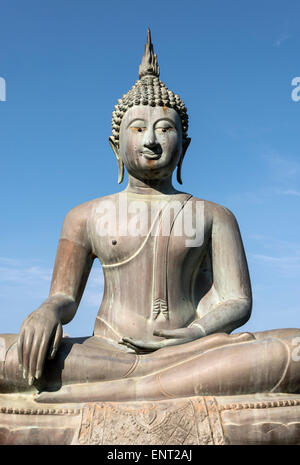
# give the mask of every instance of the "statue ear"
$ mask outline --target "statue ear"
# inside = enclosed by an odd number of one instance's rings
[[[116,144],[113,138],[110,135],[109,139],[109,143],[116,157],[118,165],[118,183],[121,184],[124,178],[124,164],[119,154],[119,148]]]
[[[179,184],[182,184],[181,172],[183,160],[186,152],[188,148],[191,141],[191,138],[186,138],[183,142],[183,144],[182,153],[179,161],[177,167],[177,180]]]

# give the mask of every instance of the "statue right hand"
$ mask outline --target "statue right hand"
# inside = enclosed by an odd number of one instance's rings
[[[19,366],[23,371],[23,377],[28,380],[28,384],[32,386],[34,379],[38,379],[41,377],[46,357],[50,359],[54,358],[62,338],[63,331],[61,322],[55,309],[45,308],[42,306],[27,316],[23,323],[20,331],[17,345],[18,351]]]

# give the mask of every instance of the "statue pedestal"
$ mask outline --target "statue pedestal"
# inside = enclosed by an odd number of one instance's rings
[[[105,445],[208,445],[253,444],[300,444],[300,395],[276,394],[256,394],[240,396],[227,396],[219,397],[205,396],[153,402],[106,403],[98,402],[79,404],[36,404],[31,395],[6,394],[0,396],[0,444],[53,445],[86,445],[90,444]]]

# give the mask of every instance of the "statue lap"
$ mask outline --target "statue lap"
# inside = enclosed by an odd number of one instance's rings
[[[179,397],[198,394],[221,395],[245,394],[258,391],[296,392],[300,381],[300,375],[295,343],[300,336],[300,329],[280,329],[253,333],[239,333],[231,335],[216,334],[185,344],[163,348],[151,353],[138,355],[131,352],[125,347],[111,340],[97,336],[76,338],[63,338],[54,360],[47,360],[45,364],[44,375],[34,386],[37,390],[59,390],[63,385],[100,382],[123,379],[128,378],[150,377],[153,373],[160,372],[160,384],[168,386],[165,391],[172,392],[171,397]],[[18,365],[17,342],[18,335],[14,334],[0,335],[7,345],[6,360],[2,364],[1,392],[17,392],[28,391],[28,386]],[[254,339],[239,342],[237,338],[248,334]],[[177,378],[179,369],[182,374],[181,381]],[[212,347],[206,344],[213,340]],[[293,360],[293,352],[297,357]],[[261,364],[256,364],[259,358]]]

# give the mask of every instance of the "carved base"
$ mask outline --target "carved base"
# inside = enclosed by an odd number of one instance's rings
[[[206,397],[197,397],[155,402],[109,403],[65,404],[36,404],[29,395],[6,394],[0,396],[0,444],[67,445],[71,444],[144,445],[202,445],[245,444],[300,444],[300,395],[272,394],[261,394],[242,396]]]

